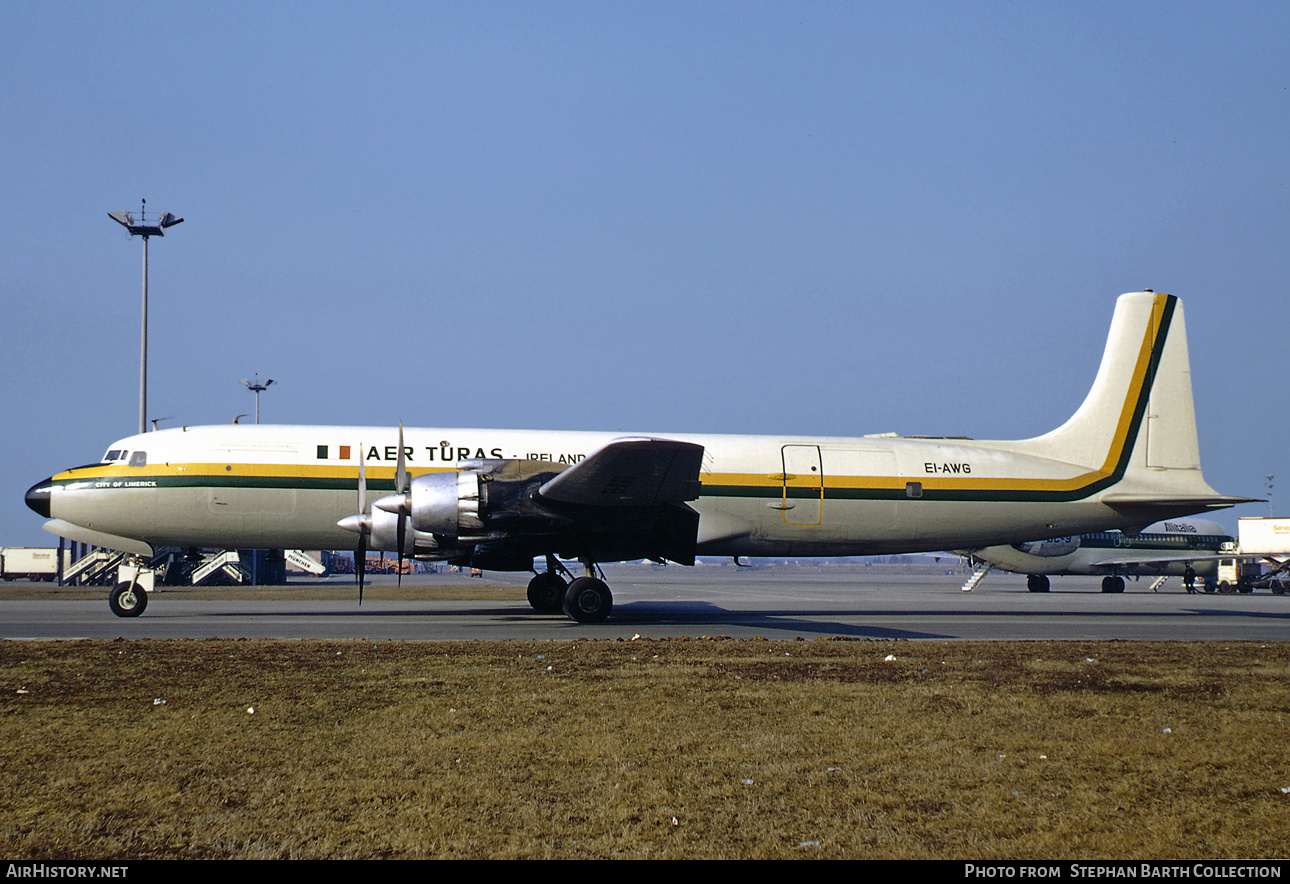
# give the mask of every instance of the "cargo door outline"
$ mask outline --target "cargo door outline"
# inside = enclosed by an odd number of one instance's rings
[[[783,480],[782,514],[785,524],[807,526],[818,526],[822,524],[824,487],[820,448],[816,445],[791,444],[782,446]]]

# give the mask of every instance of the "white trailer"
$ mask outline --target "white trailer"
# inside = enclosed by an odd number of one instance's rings
[[[1245,555],[1272,556],[1290,556],[1290,518],[1239,518],[1238,523],[1238,540],[1241,553]]]
[[[0,564],[5,582],[17,579],[25,579],[34,582],[51,582],[56,579],[58,571],[58,550],[54,548],[37,548],[7,547],[0,551]]]

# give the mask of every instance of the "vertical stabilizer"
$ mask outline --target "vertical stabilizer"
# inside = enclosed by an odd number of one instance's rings
[[[1182,303],[1174,296],[1146,291],[1121,295],[1117,302],[1106,347],[1093,387],[1080,407],[1066,423],[1049,433],[1020,443],[1021,449],[1030,454],[1081,465],[1102,476],[1101,490],[1128,478],[1159,495],[1166,487],[1180,496],[1219,496],[1202,480],[1184,319]]]

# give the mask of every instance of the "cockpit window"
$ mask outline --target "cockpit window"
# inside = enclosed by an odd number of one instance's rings
[[[130,454],[129,465],[135,467],[146,466],[147,462],[147,455],[145,451],[135,451]]]
[[[114,449],[107,452],[103,459],[104,462],[109,462],[118,460],[123,455],[123,451],[118,449]]]

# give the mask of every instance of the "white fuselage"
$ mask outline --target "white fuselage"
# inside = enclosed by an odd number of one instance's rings
[[[1085,489],[1103,481],[1101,471],[1007,451],[1008,443],[865,437],[831,438],[665,434],[661,437],[703,445],[702,495],[690,505],[700,513],[698,553],[738,555],[850,555],[985,546],[1008,541],[1090,531],[1115,525],[1124,517]],[[360,452],[370,492],[392,489],[398,450],[397,428],[226,425],[170,429],[123,439],[112,446],[115,459],[51,477],[50,516],[93,531],[140,540],[152,545],[242,548],[349,548],[354,537],[336,524],[357,510]],[[458,463],[479,457],[548,462],[553,473],[563,470],[623,433],[408,428],[403,434],[406,463],[410,474],[457,469]]]

